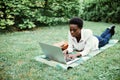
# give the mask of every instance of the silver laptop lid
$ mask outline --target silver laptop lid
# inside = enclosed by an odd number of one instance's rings
[[[39,43],[43,52],[46,56],[47,57],[52,60],[54,60],[62,63],[66,63],[66,61],[64,57],[64,54],[63,54],[61,49],[58,47],[50,45],[43,43]]]

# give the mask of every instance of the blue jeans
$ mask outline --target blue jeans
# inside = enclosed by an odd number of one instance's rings
[[[110,32],[110,28],[109,30],[108,28],[99,36],[94,35],[98,38],[99,42],[99,48],[105,46],[109,41],[112,36]]]

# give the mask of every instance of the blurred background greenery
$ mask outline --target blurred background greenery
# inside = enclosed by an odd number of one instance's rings
[[[76,16],[79,17],[83,18],[84,20],[91,21],[95,21],[99,22],[99,21],[116,23],[120,23],[120,15],[119,17],[120,11],[120,0],[0,0],[0,29],[3,30],[16,30],[14,29],[20,30],[27,29],[31,29],[35,27],[40,27],[44,25],[44,26],[51,25],[63,24],[67,23],[69,19]]]

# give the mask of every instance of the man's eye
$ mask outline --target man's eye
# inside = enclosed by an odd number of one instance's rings
[[[72,31],[70,28],[70,31],[76,32],[76,29],[72,29]]]
[[[76,32],[76,29],[72,30],[75,32]]]

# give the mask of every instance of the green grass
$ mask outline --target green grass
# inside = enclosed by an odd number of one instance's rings
[[[67,34],[69,29],[68,25],[58,25],[60,26],[48,27],[41,27],[33,31],[27,31],[8,33],[4,34],[0,34],[0,80],[120,80],[120,50],[120,42],[118,42],[115,46],[110,48],[106,50],[100,54],[92,58],[84,63],[85,64],[79,65],[79,66],[67,71],[48,66],[48,65],[38,62],[33,59],[34,57],[39,55],[43,53],[42,52],[38,42],[42,42],[50,44],[52,44],[60,41],[67,40]],[[112,23],[94,22],[89,22],[85,21],[85,28],[89,28],[93,30],[95,35],[96,33],[98,36],[101,32],[105,30],[105,28],[110,26],[111,24]],[[120,41],[120,24],[116,24],[116,33],[114,37],[112,38],[119,39]]]

